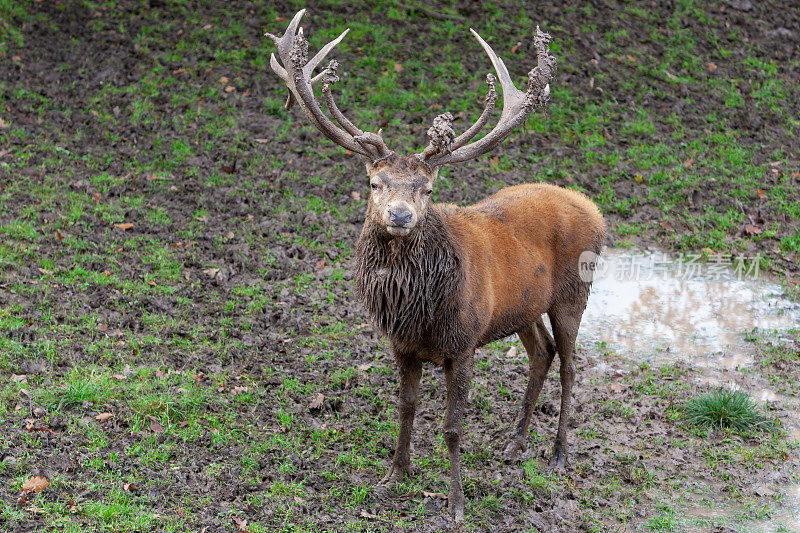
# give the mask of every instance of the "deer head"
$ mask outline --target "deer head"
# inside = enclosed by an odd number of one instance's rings
[[[312,58],[308,60],[308,43],[299,24],[306,9],[302,9],[294,16],[282,38],[266,33],[275,43],[280,61],[272,54],[270,60],[271,67],[286,84],[289,91],[286,108],[297,102],[310,122],[332,141],[364,159],[371,189],[368,205],[368,219],[382,227],[387,235],[393,237],[406,237],[424,222],[434,182],[441,166],[473,159],[494,149],[517,127],[523,124],[533,109],[546,105],[550,95],[549,83],[556,71],[556,59],[549,54],[548,45],[552,37],[537,27],[534,39],[539,64],[528,73],[527,91],[523,92],[515,86],[504,63],[474,29],[469,29],[490,58],[497,75],[488,74],[486,80],[488,87],[484,110],[476,122],[460,135],[455,134],[452,115],[447,112],[436,117],[427,132],[429,143],[423,152],[409,156],[400,156],[388,148],[383,139],[380,130],[376,133],[362,131],[343,115],[332,98],[331,86],[338,81],[338,62],[333,60],[318,74],[312,77],[313,72],[326,56],[344,37],[349,29],[325,46]],[[499,121],[488,134],[474,142],[470,142],[486,124],[498,98],[494,82],[499,78],[503,94],[503,107]],[[324,113],[314,95],[313,84],[322,80],[321,94],[335,123]]]

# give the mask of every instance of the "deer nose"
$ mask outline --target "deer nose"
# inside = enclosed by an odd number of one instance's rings
[[[389,219],[391,223],[400,226],[404,226],[410,223],[412,218],[412,213],[406,209],[402,208],[400,209],[394,209],[389,211]]]

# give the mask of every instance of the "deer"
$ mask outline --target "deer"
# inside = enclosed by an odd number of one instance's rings
[[[592,273],[605,240],[606,224],[597,206],[583,193],[541,182],[508,186],[478,203],[462,207],[435,203],[430,199],[441,167],[471,160],[495,149],[537,108],[545,107],[550,98],[550,82],[556,73],[556,59],[548,53],[551,36],[537,27],[533,39],[539,64],[529,72],[526,91],[518,90],[502,60],[476,31],[469,29],[489,58],[497,75],[488,74],[484,109],[475,123],[459,135],[455,134],[452,113],[437,115],[427,133],[430,142],[421,153],[401,156],[388,148],[379,129],[377,133],[361,130],[343,115],[332,97],[331,88],[339,79],[336,59],[314,76],[314,70],[350,30],[346,30],[309,59],[307,41],[299,24],[306,10],[300,10],[292,19],[282,37],[266,34],[274,42],[280,62],[272,52],[269,65],[289,89],[286,110],[297,102],[309,121],[328,139],[363,159],[370,188],[363,227],[354,249],[356,294],[379,331],[388,337],[399,374],[398,422],[399,431],[391,465],[380,486],[393,486],[411,472],[410,446],[423,363],[442,366],[446,385],[446,410],[443,431],[450,463],[448,514],[456,523],[464,521],[465,500],[460,464],[460,447],[476,349],[517,333],[529,358],[529,380],[522,400],[521,415],[503,453],[512,462],[527,448],[527,434],[534,407],[555,356],[559,354],[561,387],[559,420],[550,465],[563,470],[567,465],[568,445],[567,432],[575,373],[573,354],[577,334],[590,290]],[[496,80],[501,84],[503,106],[496,126],[476,141],[472,141],[489,120],[497,99]],[[319,82],[329,115],[323,112],[312,87]],[[552,335],[543,321],[545,313],[550,320]]]

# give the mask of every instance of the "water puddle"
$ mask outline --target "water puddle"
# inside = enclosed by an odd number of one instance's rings
[[[616,352],[657,364],[669,363],[679,360],[695,365],[715,369],[734,369],[752,364],[751,350],[742,333],[756,329],[787,329],[800,322],[800,306],[781,299],[782,290],[780,286],[765,279],[745,276],[747,270],[732,263],[707,264],[674,260],[663,254],[646,254],[607,250],[601,255],[581,329],[584,340],[604,341]]]
[[[765,380],[739,372],[754,364],[754,346],[745,339],[751,330],[785,330],[800,324],[800,304],[782,299],[782,287],[729,260],[708,264],[697,261],[680,261],[660,253],[650,254],[617,250],[605,250],[596,270],[592,290],[580,329],[579,343],[602,343],[607,349],[630,360],[657,365],[683,362],[701,370],[698,380],[710,385],[746,389],[759,404],[777,402],[796,415],[782,419],[790,437],[800,439],[800,403],[797,398],[775,393]],[[784,496],[780,506],[769,520],[738,523],[748,531],[800,531],[800,486],[771,488]],[[725,502],[717,502],[713,507],[717,518],[735,515],[733,508],[728,513]],[[596,368],[601,371],[614,371],[608,361],[599,360]],[[702,518],[705,513],[698,509],[694,516]]]

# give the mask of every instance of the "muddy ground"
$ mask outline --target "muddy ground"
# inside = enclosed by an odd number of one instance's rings
[[[369,194],[361,165],[310,128],[298,111],[281,111],[285,91],[267,68],[271,47],[263,32],[281,33],[298,3],[150,2],[24,2],[0,6],[0,363],[0,530],[243,531],[445,530],[447,459],[440,432],[444,399],[441,371],[426,368],[415,430],[415,477],[388,494],[374,488],[388,466],[397,432],[394,361],[352,294],[352,252]],[[307,3],[314,50],[348,25],[355,28],[336,56],[347,69],[339,88],[343,109],[366,127],[384,127],[384,138],[398,151],[421,149],[432,116],[446,110],[477,117],[487,63],[465,29],[474,24],[518,74],[528,70],[533,48],[527,37],[538,23],[555,36],[560,69],[548,115],[539,115],[494,154],[442,173],[436,199],[460,203],[472,202],[507,184],[541,180],[582,189],[597,201],[610,223],[609,245],[649,247],[756,261],[796,296],[800,239],[800,168],[798,164],[800,8],[787,3],[682,1],[631,3],[451,3],[434,13],[390,3]],[[463,454],[468,513],[465,531],[742,530],[785,507],[785,488],[797,484],[797,440],[782,431],[741,434],[699,431],[683,425],[680,404],[711,387],[697,368],[682,363],[650,368],[596,343],[579,342],[571,464],[565,474],[545,468],[558,416],[558,380],[550,376],[536,410],[529,450],[519,464],[505,464],[501,456],[525,386],[525,354],[514,338],[479,350]],[[745,388],[766,378],[793,396],[798,346],[764,332],[752,346],[759,364],[736,375]],[[786,402],[769,402],[761,407],[780,422],[790,416]],[[50,484],[38,494],[21,493],[30,476],[44,476]]]

